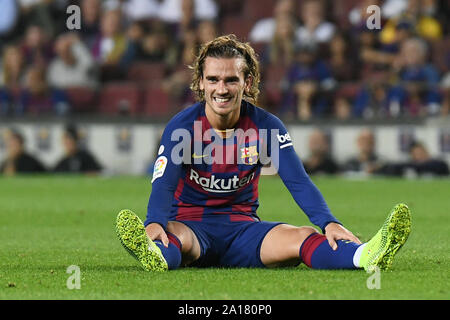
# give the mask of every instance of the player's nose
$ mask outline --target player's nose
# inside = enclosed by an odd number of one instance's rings
[[[223,80],[219,80],[217,85],[216,92],[221,95],[228,93],[228,90],[224,81]]]

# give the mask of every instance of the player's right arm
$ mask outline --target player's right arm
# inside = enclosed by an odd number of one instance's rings
[[[173,149],[179,144],[181,140],[185,143],[191,143],[184,139],[177,140],[172,137],[172,133],[179,127],[175,121],[171,121],[167,126],[162,136],[157,157],[155,161],[152,179],[152,189],[147,208],[147,216],[144,224],[148,236],[153,240],[158,239],[162,241],[164,245],[168,245],[167,235],[165,231],[171,210],[175,191],[182,172],[182,163],[172,153]]]
[[[149,238],[153,240],[161,240],[161,241],[165,247],[168,247],[169,242],[168,237],[164,229],[160,224],[156,223],[151,223],[145,227],[146,232]]]

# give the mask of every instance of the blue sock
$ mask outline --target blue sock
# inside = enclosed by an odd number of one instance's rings
[[[181,243],[177,237],[174,234],[167,232],[167,235],[169,239],[169,244],[166,248],[163,243],[159,240],[155,240],[154,243],[160,248],[162,253],[168,264],[169,271],[170,270],[176,269],[180,266],[182,258],[181,253]]]
[[[325,236],[317,233],[314,233],[307,238],[303,243],[300,249],[300,256],[303,262],[308,266],[314,269],[354,269],[356,268],[353,262],[353,258],[356,251],[360,245],[350,241],[342,240],[337,241],[338,248],[334,251],[330,246]]]

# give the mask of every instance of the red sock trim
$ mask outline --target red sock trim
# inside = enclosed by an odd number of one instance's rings
[[[306,238],[302,245],[300,249],[300,256],[302,260],[307,266],[311,268],[311,258],[313,253],[319,245],[325,241],[326,241],[326,236],[318,233],[313,233],[315,234],[311,234],[308,238]]]
[[[173,234],[169,232],[166,232],[167,236],[168,236],[169,242],[170,243],[174,244],[181,252],[181,250],[182,245],[179,239]]]

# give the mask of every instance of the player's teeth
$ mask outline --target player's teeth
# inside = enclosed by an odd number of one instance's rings
[[[225,102],[226,102],[230,99],[226,98],[217,98],[216,96],[215,100],[220,103]]]

